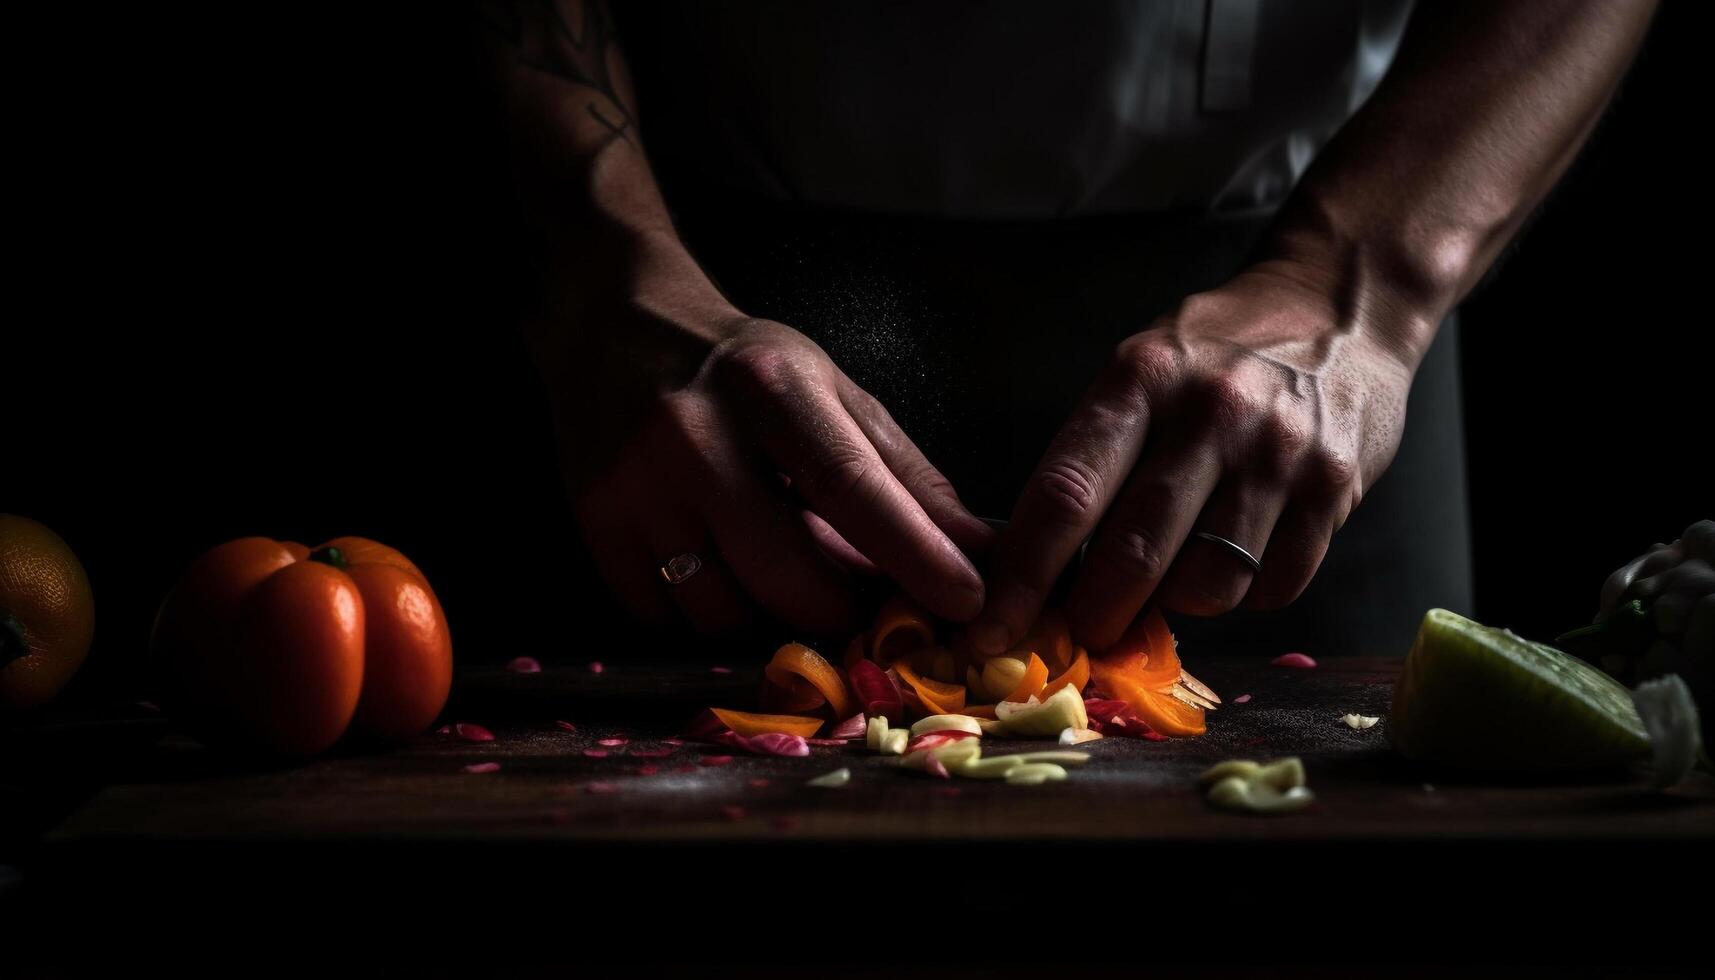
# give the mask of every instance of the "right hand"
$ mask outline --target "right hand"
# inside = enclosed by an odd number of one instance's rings
[[[607,583],[636,616],[657,622],[678,613],[700,631],[717,632],[740,626],[755,606],[800,629],[822,632],[849,628],[856,615],[851,571],[868,567],[889,575],[901,589],[943,618],[963,621],[975,616],[984,603],[983,583],[967,554],[984,551],[993,532],[964,508],[953,490],[875,399],[852,382],[812,340],[777,322],[738,317],[720,325],[675,378],[659,379],[640,397],[607,403],[555,391],[561,438],[579,524]],[[672,557],[689,552],[703,560],[699,572],[677,585],[666,585],[659,569]],[[617,423],[630,423],[606,453],[585,444],[588,437]],[[630,402],[634,418],[614,419],[612,405]],[[613,379],[582,378],[598,391]],[[569,384],[549,377],[551,390]],[[631,356],[628,366],[649,360]]]
[[[1620,606],[1636,598],[1648,606],[1661,638],[1646,656],[1645,674],[1708,671],[1715,660],[1715,521],[1703,520],[1691,524],[1680,538],[1669,544],[1656,543],[1649,551],[1612,573],[1603,586],[1598,621],[1608,618]]]

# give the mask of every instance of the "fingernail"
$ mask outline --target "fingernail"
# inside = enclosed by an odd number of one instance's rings
[[[1003,625],[992,620],[984,620],[971,625],[968,632],[973,649],[980,655],[987,657],[995,656],[1005,651],[1010,641],[1007,631]]]

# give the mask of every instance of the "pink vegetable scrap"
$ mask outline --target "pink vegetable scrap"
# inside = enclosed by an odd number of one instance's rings
[[[618,788],[616,784],[609,782],[592,782],[584,785],[584,789],[586,793],[595,794],[610,794],[616,792]]]
[[[508,663],[507,669],[512,672],[524,674],[533,674],[540,673],[542,669],[540,662],[533,657],[521,656],[515,658]]]
[[[742,749],[753,754],[801,757],[809,755],[809,742],[802,736],[783,733],[762,733],[751,736],[739,735],[729,729],[709,737],[709,741]]]
[[[1240,704],[1248,703],[1252,699],[1252,695],[1248,694],[1244,694],[1233,699],[1233,703]]]
[[[753,777],[747,781],[748,785],[754,788],[765,788],[771,784],[771,780],[765,777]]]
[[[463,766],[463,770],[467,773],[476,774],[492,773],[501,770],[501,764],[494,762],[486,762]]]
[[[452,726],[453,733],[463,740],[473,742],[490,742],[495,740],[495,736],[483,726],[471,723],[458,723]]]
[[[567,732],[578,732],[577,727],[571,722],[563,720],[557,720],[555,723],[556,727]]]
[[[727,765],[734,761],[734,757],[729,755],[711,755],[702,757],[699,761],[700,765],[706,767],[715,767]]]
[[[724,675],[733,673],[733,669],[731,667],[723,666],[715,666],[708,669],[711,673]]]
[[[1300,652],[1291,652],[1278,657],[1271,661],[1271,665],[1276,666],[1303,669],[1315,668],[1317,664],[1314,659]]]
[[[589,672],[596,674],[602,674],[605,669],[603,663],[599,661],[589,663],[588,668]]]
[[[592,749],[584,749],[582,755],[592,758],[607,758],[610,754],[606,749]]]
[[[628,743],[628,739],[621,737],[611,737],[598,740],[598,744],[603,746],[612,747],[624,746]]]

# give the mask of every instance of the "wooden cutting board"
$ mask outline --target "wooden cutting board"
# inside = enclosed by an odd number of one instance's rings
[[[409,902],[475,890],[518,912],[600,915],[603,908],[695,901],[708,943],[749,922],[745,911],[797,895],[809,906],[856,887],[907,895],[929,883],[990,901],[1012,881],[1042,880],[1056,908],[1114,916],[1125,903],[1169,900],[1220,912],[1177,925],[1183,943],[1218,942],[1236,920],[1255,936],[1288,929],[1281,903],[1327,892],[1367,942],[1383,943],[1404,915],[1443,915],[1441,891],[1400,894],[1402,880],[1460,884],[1461,939],[1521,927],[1559,928],[1555,903],[1638,893],[1644,881],[1707,868],[1715,833],[1715,781],[1701,775],[1666,795],[1633,780],[1476,781],[1412,767],[1389,755],[1385,724],[1355,732],[1340,721],[1345,713],[1386,716],[1399,659],[1327,658],[1313,671],[1242,660],[1203,660],[1198,674],[1227,700],[1201,739],[1161,742],[1111,738],[1087,746],[1094,759],[1064,782],[1030,788],[902,773],[855,742],[796,759],[742,756],[714,765],[729,749],[663,742],[702,706],[750,704],[758,674],[611,663],[600,675],[578,666],[524,676],[490,668],[462,675],[451,717],[491,728],[492,743],[433,734],[401,748],[330,756],[301,766],[263,771],[237,769],[185,737],[162,733],[121,780],[103,788],[49,834],[26,875],[63,899],[106,893],[115,878],[256,903],[300,889]],[[1318,803],[1305,813],[1269,818],[1214,812],[1201,801],[1194,776],[1221,758],[1302,756]],[[843,765],[854,773],[845,789],[811,789],[806,780]],[[495,762],[495,772],[469,773],[465,768]]]

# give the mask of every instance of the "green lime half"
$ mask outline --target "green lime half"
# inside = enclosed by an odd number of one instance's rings
[[[1543,771],[1607,767],[1650,756],[1650,743],[1628,690],[1601,671],[1551,647],[1523,639],[1507,630],[1487,627],[1441,608],[1425,614],[1395,693],[1387,728],[1396,751],[1408,758],[1472,769],[1504,771]]]

